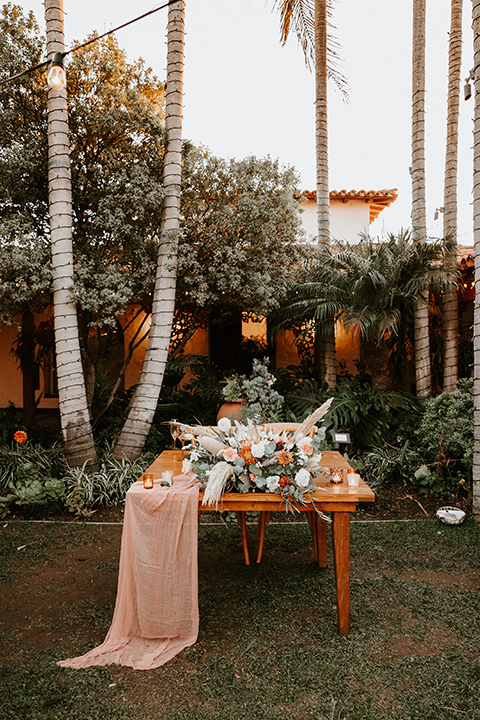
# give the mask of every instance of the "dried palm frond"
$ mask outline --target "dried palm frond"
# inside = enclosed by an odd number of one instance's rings
[[[330,398],[325,402],[317,409],[313,413],[307,417],[296,431],[294,435],[294,439],[298,440],[307,435],[315,424],[319,422],[324,416],[327,412],[330,407],[331,403],[333,402],[333,398]]]
[[[234,474],[233,466],[226,462],[221,461],[215,465],[210,472],[208,481],[204,492],[203,505],[217,505],[219,500],[225,489],[228,481]]]

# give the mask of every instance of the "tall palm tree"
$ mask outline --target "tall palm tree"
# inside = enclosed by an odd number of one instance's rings
[[[480,0],[472,0],[472,8],[474,53],[475,81],[474,140],[473,179],[474,239],[475,275],[475,285],[476,289],[474,311],[474,447],[473,470],[473,512],[476,518],[480,523],[480,74],[478,70],[480,66]]]
[[[338,84],[342,84],[342,79],[332,66],[327,49],[327,29],[331,0],[276,0],[276,6],[280,8],[282,41],[285,42],[292,26],[297,36],[307,59],[313,55],[315,67],[315,106],[316,128],[316,187],[317,209],[317,238],[320,254],[327,253],[330,246],[330,212],[328,162],[328,125],[327,82],[329,74],[334,76]],[[336,361],[334,327],[323,327],[320,341],[324,378],[329,387],[334,387],[336,382]]]
[[[425,62],[426,0],[413,0],[412,83],[412,162],[411,166],[412,186],[412,210],[411,215],[413,240],[420,242],[425,241],[427,236],[426,223],[425,157]],[[429,397],[431,393],[431,373],[428,310],[428,290],[418,296],[414,316],[416,393],[421,397]]]
[[[152,423],[161,389],[169,348],[175,301],[177,252],[180,221],[181,172],[182,164],[182,119],[184,40],[184,0],[179,1],[169,6],[168,15],[167,47],[166,110],[165,132],[167,136],[163,175],[164,183],[164,201],[161,222],[157,268],[148,345],[140,379],[132,398],[129,414],[120,435],[114,451],[115,457],[125,457],[132,460],[140,455]]]
[[[455,239],[455,243],[452,255],[452,265],[456,266],[457,256],[457,186],[458,164],[458,130],[462,49],[462,18],[463,0],[451,0],[451,20],[449,42],[448,90],[447,105],[447,129],[444,188],[444,209],[443,236]],[[444,391],[455,391],[458,378],[458,297],[456,288],[452,287],[443,294],[444,377],[443,386]]]
[[[48,174],[50,225],[51,235],[55,340],[61,426],[65,445],[65,455],[69,465],[78,466],[88,461],[95,467],[97,460],[87,402],[81,356],[76,308],[71,295],[73,284],[72,205],[68,118],[66,90],[50,88],[48,92]],[[52,57],[55,52],[64,52],[63,11],[63,0],[45,0],[45,11],[48,58]]]

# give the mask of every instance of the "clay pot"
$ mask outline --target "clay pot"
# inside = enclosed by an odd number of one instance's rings
[[[217,414],[216,420],[218,424],[219,419],[224,418],[228,418],[231,420],[240,420],[242,416],[244,403],[243,401],[238,401],[234,402],[225,402],[220,408]]]

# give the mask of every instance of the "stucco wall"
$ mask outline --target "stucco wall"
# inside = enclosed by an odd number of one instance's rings
[[[370,213],[369,206],[363,199],[350,199],[345,202],[341,200],[330,199],[330,231],[333,241],[337,240],[346,241],[350,243],[355,243],[359,242],[361,233],[368,233]],[[315,238],[317,234],[316,201],[312,200],[306,200],[301,204],[302,212],[302,223],[306,232],[308,237]]]
[[[14,325],[0,327],[0,366],[1,370],[0,391],[0,407],[6,407],[9,403],[13,403],[17,407],[22,407],[23,403],[22,384],[22,374],[16,360],[10,353],[11,348],[20,328],[16,322]]]

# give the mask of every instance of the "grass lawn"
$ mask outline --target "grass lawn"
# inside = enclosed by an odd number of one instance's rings
[[[199,525],[199,585],[200,631],[197,643],[157,670],[139,671],[117,666],[76,670],[58,668],[56,660],[81,654],[104,640],[114,609],[121,530],[120,524],[44,524],[13,521],[2,523],[0,542],[1,630],[0,720],[118,720],[123,719],[148,720],[294,720],[307,717],[319,720],[407,720],[480,719],[480,572],[479,568],[480,528],[470,520],[455,528],[430,519],[407,522],[352,523],[351,634],[342,638],[336,631],[334,568],[320,569],[314,565],[308,526],[302,522],[269,525],[262,565],[244,566],[240,533],[236,525]]]

